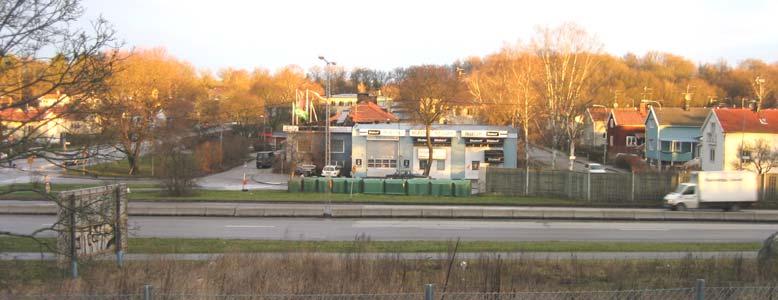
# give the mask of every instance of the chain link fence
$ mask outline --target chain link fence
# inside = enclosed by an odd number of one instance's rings
[[[6,299],[37,300],[210,300],[774,300],[778,300],[778,287],[705,287],[704,280],[698,280],[695,287],[668,289],[621,290],[613,291],[567,291],[545,292],[474,293],[448,292],[436,293],[434,286],[430,284],[424,286],[423,293],[356,294],[265,294],[255,295],[251,294],[221,295],[170,293],[156,293],[151,286],[147,285],[137,294],[111,295],[39,295],[11,296]]]

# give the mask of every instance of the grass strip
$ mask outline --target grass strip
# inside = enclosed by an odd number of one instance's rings
[[[219,239],[145,238],[130,238],[129,243],[129,253],[165,254],[170,253],[223,253],[288,252],[300,251],[309,252],[382,252],[431,253],[446,252],[453,248],[453,242],[448,241],[305,241],[259,240]],[[459,252],[691,252],[720,251],[757,251],[761,243],[661,243],[562,241],[528,242],[465,241],[460,243]],[[37,252],[42,250],[39,244],[30,239],[14,237],[0,237],[0,252]],[[55,238],[43,238],[44,242],[54,244]]]

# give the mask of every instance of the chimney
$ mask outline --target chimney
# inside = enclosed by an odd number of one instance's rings
[[[639,112],[642,116],[643,115],[647,114],[648,106],[648,104],[644,102],[641,102],[639,105]]]

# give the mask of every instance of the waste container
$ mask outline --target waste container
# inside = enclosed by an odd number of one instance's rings
[[[436,196],[453,196],[453,184],[451,180],[438,179],[431,181],[431,195]]]
[[[346,180],[345,178],[344,189],[344,193],[351,194],[362,193],[362,179],[360,178],[347,178]]]
[[[384,184],[385,194],[394,195],[406,195],[406,181],[403,179],[386,179],[385,181],[384,179]]]
[[[318,180],[317,191],[321,193],[331,193],[333,188],[334,188],[334,182],[331,180],[334,178],[328,177],[319,177]]]
[[[430,179],[425,179],[417,178],[408,180],[406,184],[407,186],[407,195],[430,195]]]
[[[469,180],[455,180],[453,181],[454,189],[454,195],[457,197],[467,197],[471,196],[472,187],[471,185],[471,181]]]
[[[288,189],[287,188],[288,192],[295,192],[293,193],[301,192],[302,184],[302,180],[299,178],[293,178],[289,180],[288,181],[287,185]]]
[[[318,178],[314,177],[306,177],[302,179],[303,183],[303,192],[310,193],[317,192],[317,186]]]
[[[331,179],[332,183],[332,188],[331,192],[336,193],[346,193],[346,185],[347,179],[345,178],[333,178]]]
[[[368,194],[383,194],[384,192],[384,180],[382,179],[364,179],[363,182],[363,193]]]

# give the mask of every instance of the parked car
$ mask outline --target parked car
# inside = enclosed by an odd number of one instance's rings
[[[256,168],[271,168],[275,157],[275,154],[271,151],[261,151],[257,153],[256,158]]]
[[[589,173],[606,173],[605,167],[600,164],[596,163],[589,163],[587,164],[586,165],[586,171]]]
[[[423,178],[428,178],[428,176],[426,176],[419,174],[415,174],[409,171],[402,171],[387,175],[386,178],[393,179],[404,179]]]
[[[718,208],[732,211],[736,211],[741,208],[750,206],[758,201],[758,182],[756,174],[748,171],[706,171],[692,173],[689,182],[680,184],[676,190],[664,197],[665,205],[673,210],[685,210],[688,208]]]
[[[295,174],[297,175],[306,176],[316,176],[317,174],[317,169],[316,165],[308,164],[303,164],[298,166],[295,170]]]
[[[341,168],[340,166],[332,165],[326,165],[328,166],[324,166],[322,170],[321,175],[327,177],[339,177],[341,172]]]

